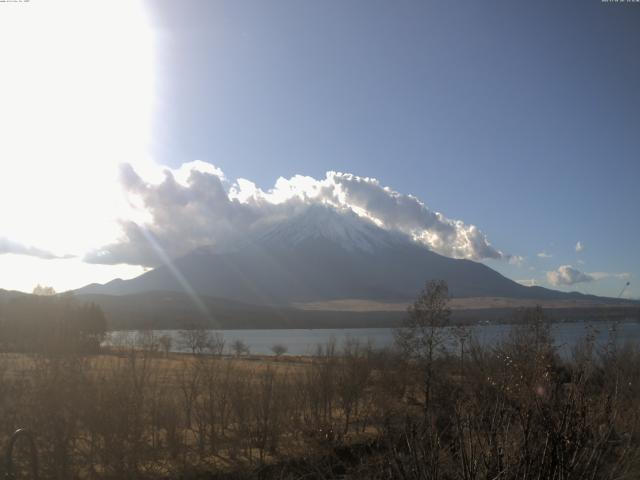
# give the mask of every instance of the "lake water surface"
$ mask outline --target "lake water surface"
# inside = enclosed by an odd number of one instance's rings
[[[313,355],[318,347],[334,339],[339,346],[350,339],[369,342],[375,347],[381,348],[391,346],[394,340],[393,328],[365,328],[363,329],[281,329],[259,330],[220,330],[215,332],[222,334],[227,346],[239,338],[249,347],[252,354],[271,355],[271,347],[276,344],[285,345],[290,355]],[[596,344],[604,346],[614,338],[619,345],[628,343],[636,345],[640,344],[640,323],[633,321],[621,322],[600,322],[588,323],[584,322],[556,323],[551,326],[555,343],[564,354],[569,354],[574,346],[583,339],[591,331],[595,337]],[[467,327],[471,334],[481,345],[488,346],[495,345],[509,333],[513,326],[501,324],[489,324]],[[137,331],[112,331],[105,342],[106,345],[133,344],[150,334]],[[152,330],[153,336],[169,335],[172,339],[172,352],[186,352],[190,350],[183,344],[179,330]]]

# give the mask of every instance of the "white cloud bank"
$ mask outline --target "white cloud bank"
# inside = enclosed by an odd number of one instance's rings
[[[416,197],[399,193],[381,185],[378,180],[346,173],[329,172],[321,179],[297,175],[288,179],[280,177],[273,188],[265,192],[247,179],[229,182],[220,170],[210,164],[198,161],[186,164],[176,170],[165,169],[163,179],[154,183],[147,182],[129,164],[122,165],[121,176],[123,187],[140,214],[139,219],[122,219],[121,224],[123,234],[120,240],[88,254],[85,258],[87,262],[109,264],[122,263],[151,266],[158,264],[158,256],[150,246],[150,242],[165,251],[168,256],[174,258],[200,247],[222,248],[229,241],[295,214],[303,213],[311,204],[330,205],[340,211],[350,210],[386,229],[404,233],[438,253],[451,257],[478,260],[490,258],[510,260],[517,257],[505,254],[493,247],[479,227],[451,219],[430,209]]]
[[[583,272],[569,265],[562,265],[556,270],[547,272],[547,279],[552,285],[557,286],[567,285],[567,286],[579,283],[591,282],[596,279],[591,275]]]
[[[582,283],[597,281],[609,278],[615,278],[624,280],[628,280],[631,278],[631,274],[626,272],[619,273],[599,272],[594,272],[586,273],[579,270],[570,265],[562,265],[557,270],[547,272],[547,278],[548,282],[555,286],[559,286],[563,285],[567,286]]]

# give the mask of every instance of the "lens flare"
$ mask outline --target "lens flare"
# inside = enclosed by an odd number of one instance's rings
[[[0,159],[2,166],[0,177],[0,236],[62,255],[81,255],[89,249],[114,239],[119,234],[117,219],[126,215],[129,206],[121,194],[117,176],[119,163],[145,164],[150,161],[147,156],[154,99],[154,65],[152,32],[141,2],[116,0],[107,2],[77,1],[6,3],[0,16],[0,56],[3,62],[2,85],[0,89]]]

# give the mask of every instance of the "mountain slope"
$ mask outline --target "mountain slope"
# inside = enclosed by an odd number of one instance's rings
[[[200,249],[174,261],[173,266],[163,265],[131,280],[115,280],[104,285],[93,284],[77,291],[82,294],[92,293],[120,295],[154,291],[185,291],[185,284],[196,294],[256,304],[280,304],[341,299],[371,299],[389,301],[401,301],[413,299],[428,279],[442,279],[448,283],[451,295],[455,297],[485,297],[564,299],[585,296],[559,292],[538,287],[524,287],[480,263],[441,256],[403,235],[387,231],[351,212],[339,212],[329,207],[313,206],[298,215],[264,227],[251,235],[238,241],[235,248],[218,253],[211,249]]]

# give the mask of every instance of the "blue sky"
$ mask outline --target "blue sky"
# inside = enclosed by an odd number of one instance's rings
[[[244,2],[148,2],[159,35],[157,88],[160,100],[155,116],[153,153],[163,163],[174,165],[197,158],[212,162],[232,178],[248,177],[266,190],[279,177],[300,174],[322,177],[328,169],[374,177],[397,191],[416,195],[434,210],[479,226],[499,249],[526,258],[523,267],[492,260],[488,264],[515,279],[535,279],[544,284],[545,272],[566,264],[587,272],[640,274],[639,236],[640,174],[640,4],[611,4],[594,0],[557,2],[465,1],[458,2],[312,1]],[[616,277],[564,288],[616,296],[624,283],[622,278]],[[581,253],[574,251],[578,240],[585,246]],[[550,258],[536,256],[544,251]]]
[[[308,176],[322,180],[328,170],[375,178],[393,191],[416,196],[433,211],[478,227],[495,248],[522,261],[482,260],[512,279],[549,286],[549,272],[567,280],[554,288],[615,296],[629,280],[627,295],[639,298],[640,179],[640,3],[588,1],[331,1],[144,0],[139,2],[107,2],[89,7],[83,2],[4,4],[0,25],[0,54],[5,66],[0,127],[5,134],[0,150],[5,174],[0,179],[0,203],[19,207],[6,209],[0,217],[0,287],[27,290],[37,281],[64,289],[119,276],[129,278],[143,271],[140,265],[89,265],[84,254],[118,238],[118,220],[132,214],[117,187],[117,165],[128,161],[141,173],[148,166],[167,166],[178,171],[184,163],[200,160],[218,167],[230,181],[246,177],[267,193],[280,177]]]

